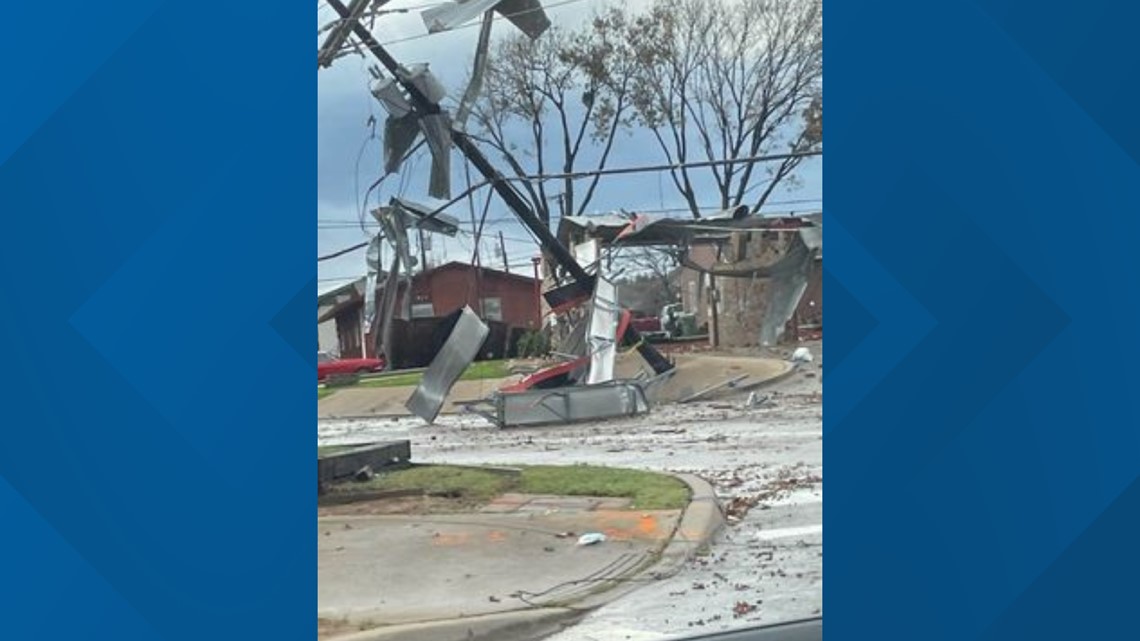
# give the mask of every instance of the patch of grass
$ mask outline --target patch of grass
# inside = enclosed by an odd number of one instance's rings
[[[503,378],[510,375],[506,360],[490,360],[472,363],[464,372],[461,376],[459,380],[477,380]]]
[[[473,500],[488,501],[498,495],[510,490],[514,480],[510,476],[482,470],[438,465],[423,465],[408,468],[380,475],[356,487],[380,490],[419,489],[432,494],[446,494]]]
[[[362,380],[356,385],[359,387],[375,388],[398,387],[410,387],[418,385],[422,377],[422,373],[409,373],[405,374],[394,374],[377,378]]]
[[[418,489],[430,494],[442,494],[484,503],[499,495],[508,492],[573,496],[588,496],[630,498],[634,509],[681,509],[689,502],[689,487],[671,476],[645,471],[582,465],[562,466],[523,466],[519,475],[505,474],[487,470],[441,465],[416,465],[407,468],[381,474],[364,483],[353,484],[353,489],[382,490]],[[326,453],[325,448],[318,448],[319,454]],[[339,446],[330,446],[330,452]]]
[[[632,499],[632,507],[639,509],[678,509],[684,507],[689,499],[689,490],[686,484],[670,476],[643,471],[582,465],[568,466],[536,466],[524,468],[516,491],[525,493],[615,497],[627,497]]]
[[[506,360],[493,360],[472,363],[460,376],[460,380],[478,380],[504,378],[510,375]],[[422,378],[422,373],[401,373],[396,372],[383,376],[360,381],[356,386],[371,388],[402,387],[413,387],[419,384]]]
[[[318,387],[318,400],[325,398],[333,394],[334,390],[328,388],[322,387]]]

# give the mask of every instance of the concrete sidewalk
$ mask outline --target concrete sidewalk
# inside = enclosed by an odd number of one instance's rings
[[[382,639],[504,638],[508,630],[516,630],[515,639],[537,638],[580,616],[582,611],[633,589],[666,565],[677,563],[716,531],[722,521],[719,512],[702,499],[703,489],[695,486],[694,501],[686,510],[652,511],[616,509],[621,501],[583,497],[533,497],[509,494],[479,513],[432,516],[341,516],[318,518],[318,615],[325,638]],[[592,545],[578,545],[578,536],[591,532],[604,533],[607,541]]]
[[[318,617],[362,623],[395,624],[487,614],[548,604],[583,588],[593,589],[607,579],[621,578],[644,566],[672,533],[680,511],[631,512],[606,510],[550,513],[468,514],[445,516],[331,517],[319,519],[318,570]],[[588,532],[603,532],[608,538],[601,544],[578,546],[578,535]]]

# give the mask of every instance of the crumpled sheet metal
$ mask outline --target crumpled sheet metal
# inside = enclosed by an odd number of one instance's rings
[[[778,344],[782,337],[787,323],[792,317],[807,287],[811,264],[816,251],[822,247],[821,233],[814,229],[801,230],[797,240],[779,262],[779,268],[771,276],[767,290],[768,300],[761,323],[759,341],[762,346],[772,346]]]
[[[633,381],[611,381],[597,385],[583,385],[496,395],[494,399],[494,415],[490,416],[499,427],[534,426],[634,416],[649,411],[649,401],[641,383]]]
[[[600,277],[596,281],[589,325],[587,343],[590,356],[590,369],[585,383],[592,385],[609,381],[614,378],[614,368],[617,352],[617,332],[620,315],[620,310],[618,306],[616,288],[612,282]]]
[[[450,119],[444,111],[437,114],[425,115],[419,121],[431,152],[432,163],[430,172],[428,194],[435,198],[450,199],[451,195],[450,179],[451,179],[450,161],[451,143],[452,145]]]
[[[405,219],[405,225],[410,228],[415,227],[421,228],[426,232],[443,234],[454,238],[459,232],[459,221],[455,217],[442,213],[434,213],[442,206],[447,204],[443,201],[422,202],[398,196],[391,198],[389,206],[400,210]],[[379,216],[384,215],[384,208],[380,208],[373,214]]]
[[[375,295],[380,268],[382,236],[377,234],[370,240],[366,254],[367,275],[364,296],[364,325],[367,331],[371,331],[374,325],[376,317],[376,299]]]
[[[551,23],[539,0],[460,0],[441,3],[422,12],[421,17],[429,33],[436,33],[457,28],[474,19],[484,12],[493,9],[503,16],[532,39],[537,38],[550,27]]]
[[[409,152],[421,133],[421,128],[415,113],[410,112],[400,116],[390,116],[385,120],[383,146],[384,168],[386,174],[391,174],[399,171],[404,156]]]
[[[408,410],[428,423],[434,422],[443,406],[445,398],[455,383],[466,369],[475,359],[489,334],[489,329],[469,307],[464,307],[449,337],[433,360],[424,374],[421,381],[405,405]]]

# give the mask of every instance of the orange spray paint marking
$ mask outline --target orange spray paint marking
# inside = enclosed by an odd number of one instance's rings
[[[651,515],[644,515],[639,519],[638,526],[639,532],[644,535],[650,536],[656,533],[658,529],[658,523],[656,518]]]

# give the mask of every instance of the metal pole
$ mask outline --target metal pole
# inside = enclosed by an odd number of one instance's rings
[[[532,262],[534,273],[534,292],[537,316],[538,318],[538,325],[535,329],[541,328],[542,305],[541,290],[540,266],[542,262],[541,256],[532,257]]]
[[[504,237],[502,231],[499,232],[500,253],[501,251],[504,267],[505,273],[510,273],[510,268],[506,250],[505,245]]]
[[[424,238],[425,238],[423,229],[422,227],[418,229],[418,236],[420,255],[421,260],[420,263],[421,272],[428,270]]]

